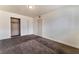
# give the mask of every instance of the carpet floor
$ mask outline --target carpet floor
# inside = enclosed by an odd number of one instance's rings
[[[69,46],[56,42],[49,39],[48,39],[35,35],[31,34],[33,35],[20,36],[6,39],[2,40],[0,40],[0,54],[78,54],[79,53],[79,49]]]

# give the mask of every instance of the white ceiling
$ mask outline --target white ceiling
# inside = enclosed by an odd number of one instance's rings
[[[61,5],[33,5],[33,8],[31,9],[27,8],[27,5],[0,5],[0,10],[9,11],[7,12],[12,12],[20,14],[27,16],[33,17],[41,15],[49,12],[54,10],[54,9],[62,7]]]

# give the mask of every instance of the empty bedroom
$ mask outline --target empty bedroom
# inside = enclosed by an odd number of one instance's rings
[[[79,54],[79,5],[0,5],[0,54]]]

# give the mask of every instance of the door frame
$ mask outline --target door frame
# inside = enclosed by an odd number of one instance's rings
[[[12,19],[16,19],[19,20],[19,34],[17,35],[12,36],[11,34],[11,37],[21,36],[21,19],[20,18],[10,17],[11,23],[10,21],[11,25],[11,30],[10,28],[11,32],[12,35]]]

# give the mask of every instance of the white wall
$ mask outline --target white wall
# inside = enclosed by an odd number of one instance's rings
[[[20,18],[21,20],[21,35],[33,34],[33,25],[32,21],[33,23],[33,18],[21,15],[13,13],[2,11],[0,11],[0,39],[10,38],[11,34],[11,30],[10,17]]]
[[[42,18],[40,17],[39,19],[39,15],[38,17],[34,17],[33,21],[34,20],[33,24],[34,22],[33,26],[33,30],[34,34],[41,36],[42,34]]]
[[[51,39],[65,44],[78,48],[79,48],[79,6],[64,6],[64,7],[57,9],[56,9],[53,11],[49,13],[42,15],[42,23],[43,21],[42,30],[42,34],[43,36]]]

